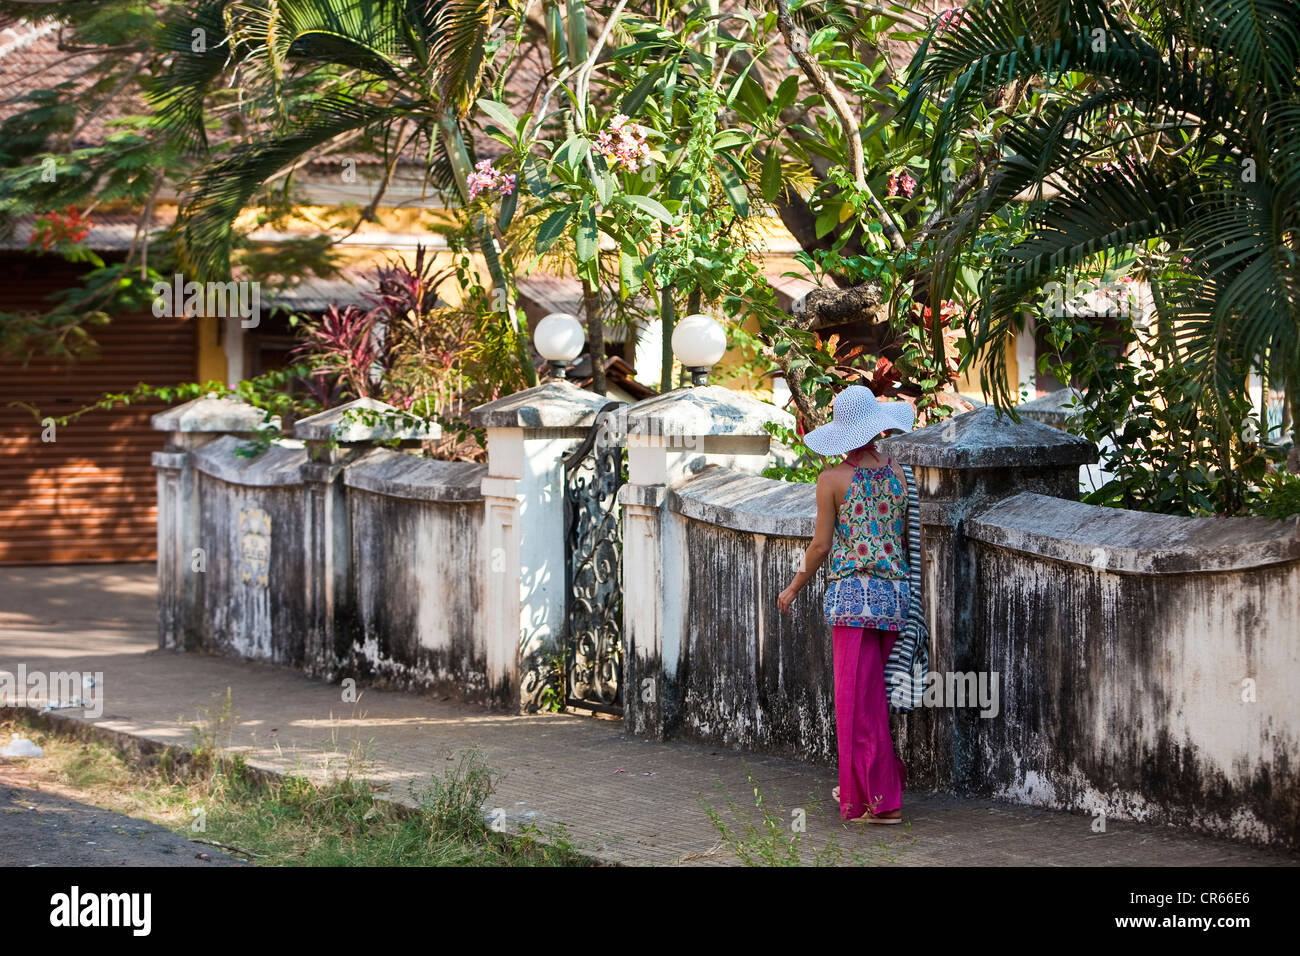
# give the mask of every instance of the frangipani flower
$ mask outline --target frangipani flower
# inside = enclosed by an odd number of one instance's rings
[[[936,25],[936,35],[957,30],[967,20],[967,15],[962,7],[951,7],[939,12],[935,19]]]
[[[629,122],[629,117],[624,114],[616,114],[608,128],[597,135],[594,146],[597,152],[601,154],[612,169],[622,166],[630,171],[638,171],[649,156],[650,147],[640,127]]]
[[[506,174],[494,168],[491,160],[485,159],[476,164],[474,171],[469,174],[467,181],[470,199],[474,199],[480,194],[487,191],[496,191],[502,196],[510,195],[516,187],[517,177],[513,174]]]

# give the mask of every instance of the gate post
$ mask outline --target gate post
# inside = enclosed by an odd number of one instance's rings
[[[618,495],[623,508],[624,686],[624,720],[630,733],[664,740],[673,730],[679,708],[677,662],[688,625],[684,596],[688,590],[688,563],[683,552],[683,520],[667,511],[665,505],[672,486],[713,464],[756,474],[769,463],[770,437],[765,427],[769,421],[792,427],[793,417],[774,406],[718,385],[675,390],[637,403],[626,409],[629,479]]]
[[[536,711],[564,630],[566,568],[563,457],[586,436],[606,398],[560,379],[482,405],[470,411],[470,423],[487,431],[488,471],[481,484],[485,505],[484,544],[485,614],[489,692],[493,703],[514,712]]]
[[[332,681],[337,679],[352,640],[354,623],[351,566],[351,518],[343,473],[346,467],[380,441],[397,441],[408,446],[441,437],[439,425],[408,425],[397,407],[372,399],[362,397],[297,421],[293,434],[306,445],[309,460],[300,467],[305,493],[303,522],[304,532],[305,605],[308,616],[303,665],[307,674]]]
[[[266,425],[278,425],[278,417],[267,422],[263,411],[240,401],[211,396],[193,400],[151,416],[152,428],[167,433],[164,450],[152,453],[152,463],[157,473],[157,552],[159,648],[190,651],[197,646],[194,617],[198,591],[197,569],[200,521],[197,485],[190,452],[225,434],[249,436]]]
[[[1079,498],[1079,467],[1097,460],[1097,449],[1086,440],[1029,418],[1017,424],[990,406],[958,415],[922,429],[882,440],[879,445],[913,468],[920,508],[923,601],[931,636],[930,669],[940,674],[977,672],[991,668],[986,647],[979,646],[972,624],[976,578],[973,555],[966,543],[964,529],[967,520],[993,502],[1027,491],[1074,500]],[[968,791],[979,772],[977,746],[977,712],[971,708],[938,709],[925,707],[900,718],[899,750],[909,769],[909,780],[932,789]]]

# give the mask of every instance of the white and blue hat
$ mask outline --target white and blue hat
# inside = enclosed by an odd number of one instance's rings
[[[833,416],[832,421],[809,432],[803,439],[805,446],[820,455],[827,456],[842,455],[867,444],[884,432],[893,430],[910,431],[915,421],[915,409],[905,401],[881,402],[868,387],[852,384],[837,394],[833,402]]]

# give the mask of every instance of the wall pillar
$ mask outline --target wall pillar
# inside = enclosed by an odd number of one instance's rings
[[[480,485],[484,499],[485,622],[490,693],[494,703],[513,712],[533,712],[540,707],[542,690],[551,682],[552,664],[561,647],[564,631],[566,564],[563,458],[587,437],[598,413],[611,400],[562,381],[552,381],[472,409],[469,420],[487,432],[488,472]]]
[[[178,650],[194,650],[199,640],[194,627],[199,578],[209,557],[200,540],[200,515],[196,476],[189,453],[224,434],[250,435],[263,427],[278,424],[278,419],[266,420],[265,412],[243,402],[207,396],[152,415],[152,428],[168,433],[164,450],[152,453],[152,462],[157,472],[157,556],[159,647]]]
[[[714,465],[754,475],[769,463],[770,437],[765,427],[769,421],[792,427],[794,419],[781,409],[717,385],[675,390],[631,405],[624,416],[630,478],[618,497],[623,507],[624,717],[629,733],[662,740],[673,732],[681,704],[677,668],[683,642],[690,639],[690,623],[683,596],[687,593],[689,565],[683,550],[681,519],[669,513],[665,506],[670,488]]]
[[[395,407],[372,399],[358,399],[297,421],[293,435],[306,443],[309,460],[300,467],[306,493],[303,536],[307,622],[303,666],[309,675],[332,681],[341,676],[354,635],[355,605],[350,571],[351,553],[351,520],[343,475],[346,467],[383,441],[410,447],[441,436],[440,426],[409,426]]]
[[[1079,466],[1097,461],[1097,449],[1088,441],[1031,419],[1016,423],[989,407],[960,414],[920,430],[882,440],[879,445],[913,468],[919,498],[922,546],[922,589],[931,638],[930,668],[944,679],[950,673],[991,672],[989,652],[976,637],[973,621],[975,574],[974,554],[965,537],[965,523],[996,501],[1028,491],[1076,501],[1079,496]],[[929,789],[972,791],[985,763],[997,756],[977,753],[978,707],[955,708],[948,701],[944,707],[924,708],[899,718],[899,753],[909,767],[909,780]]]

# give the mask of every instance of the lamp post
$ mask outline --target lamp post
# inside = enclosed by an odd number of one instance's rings
[[[569,369],[582,351],[585,341],[585,330],[576,316],[568,313],[550,313],[539,322],[534,332],[534,344],[539,354],[549,362],[553,377],[565,379]]]
[[[714,318],[703,314],[696,314],[685,317],[677,324],[672,336],[673,353],[691,373],[692,385],[699,386],[707,384],[709,369],[721,359],[727,348],[725,329]]]

